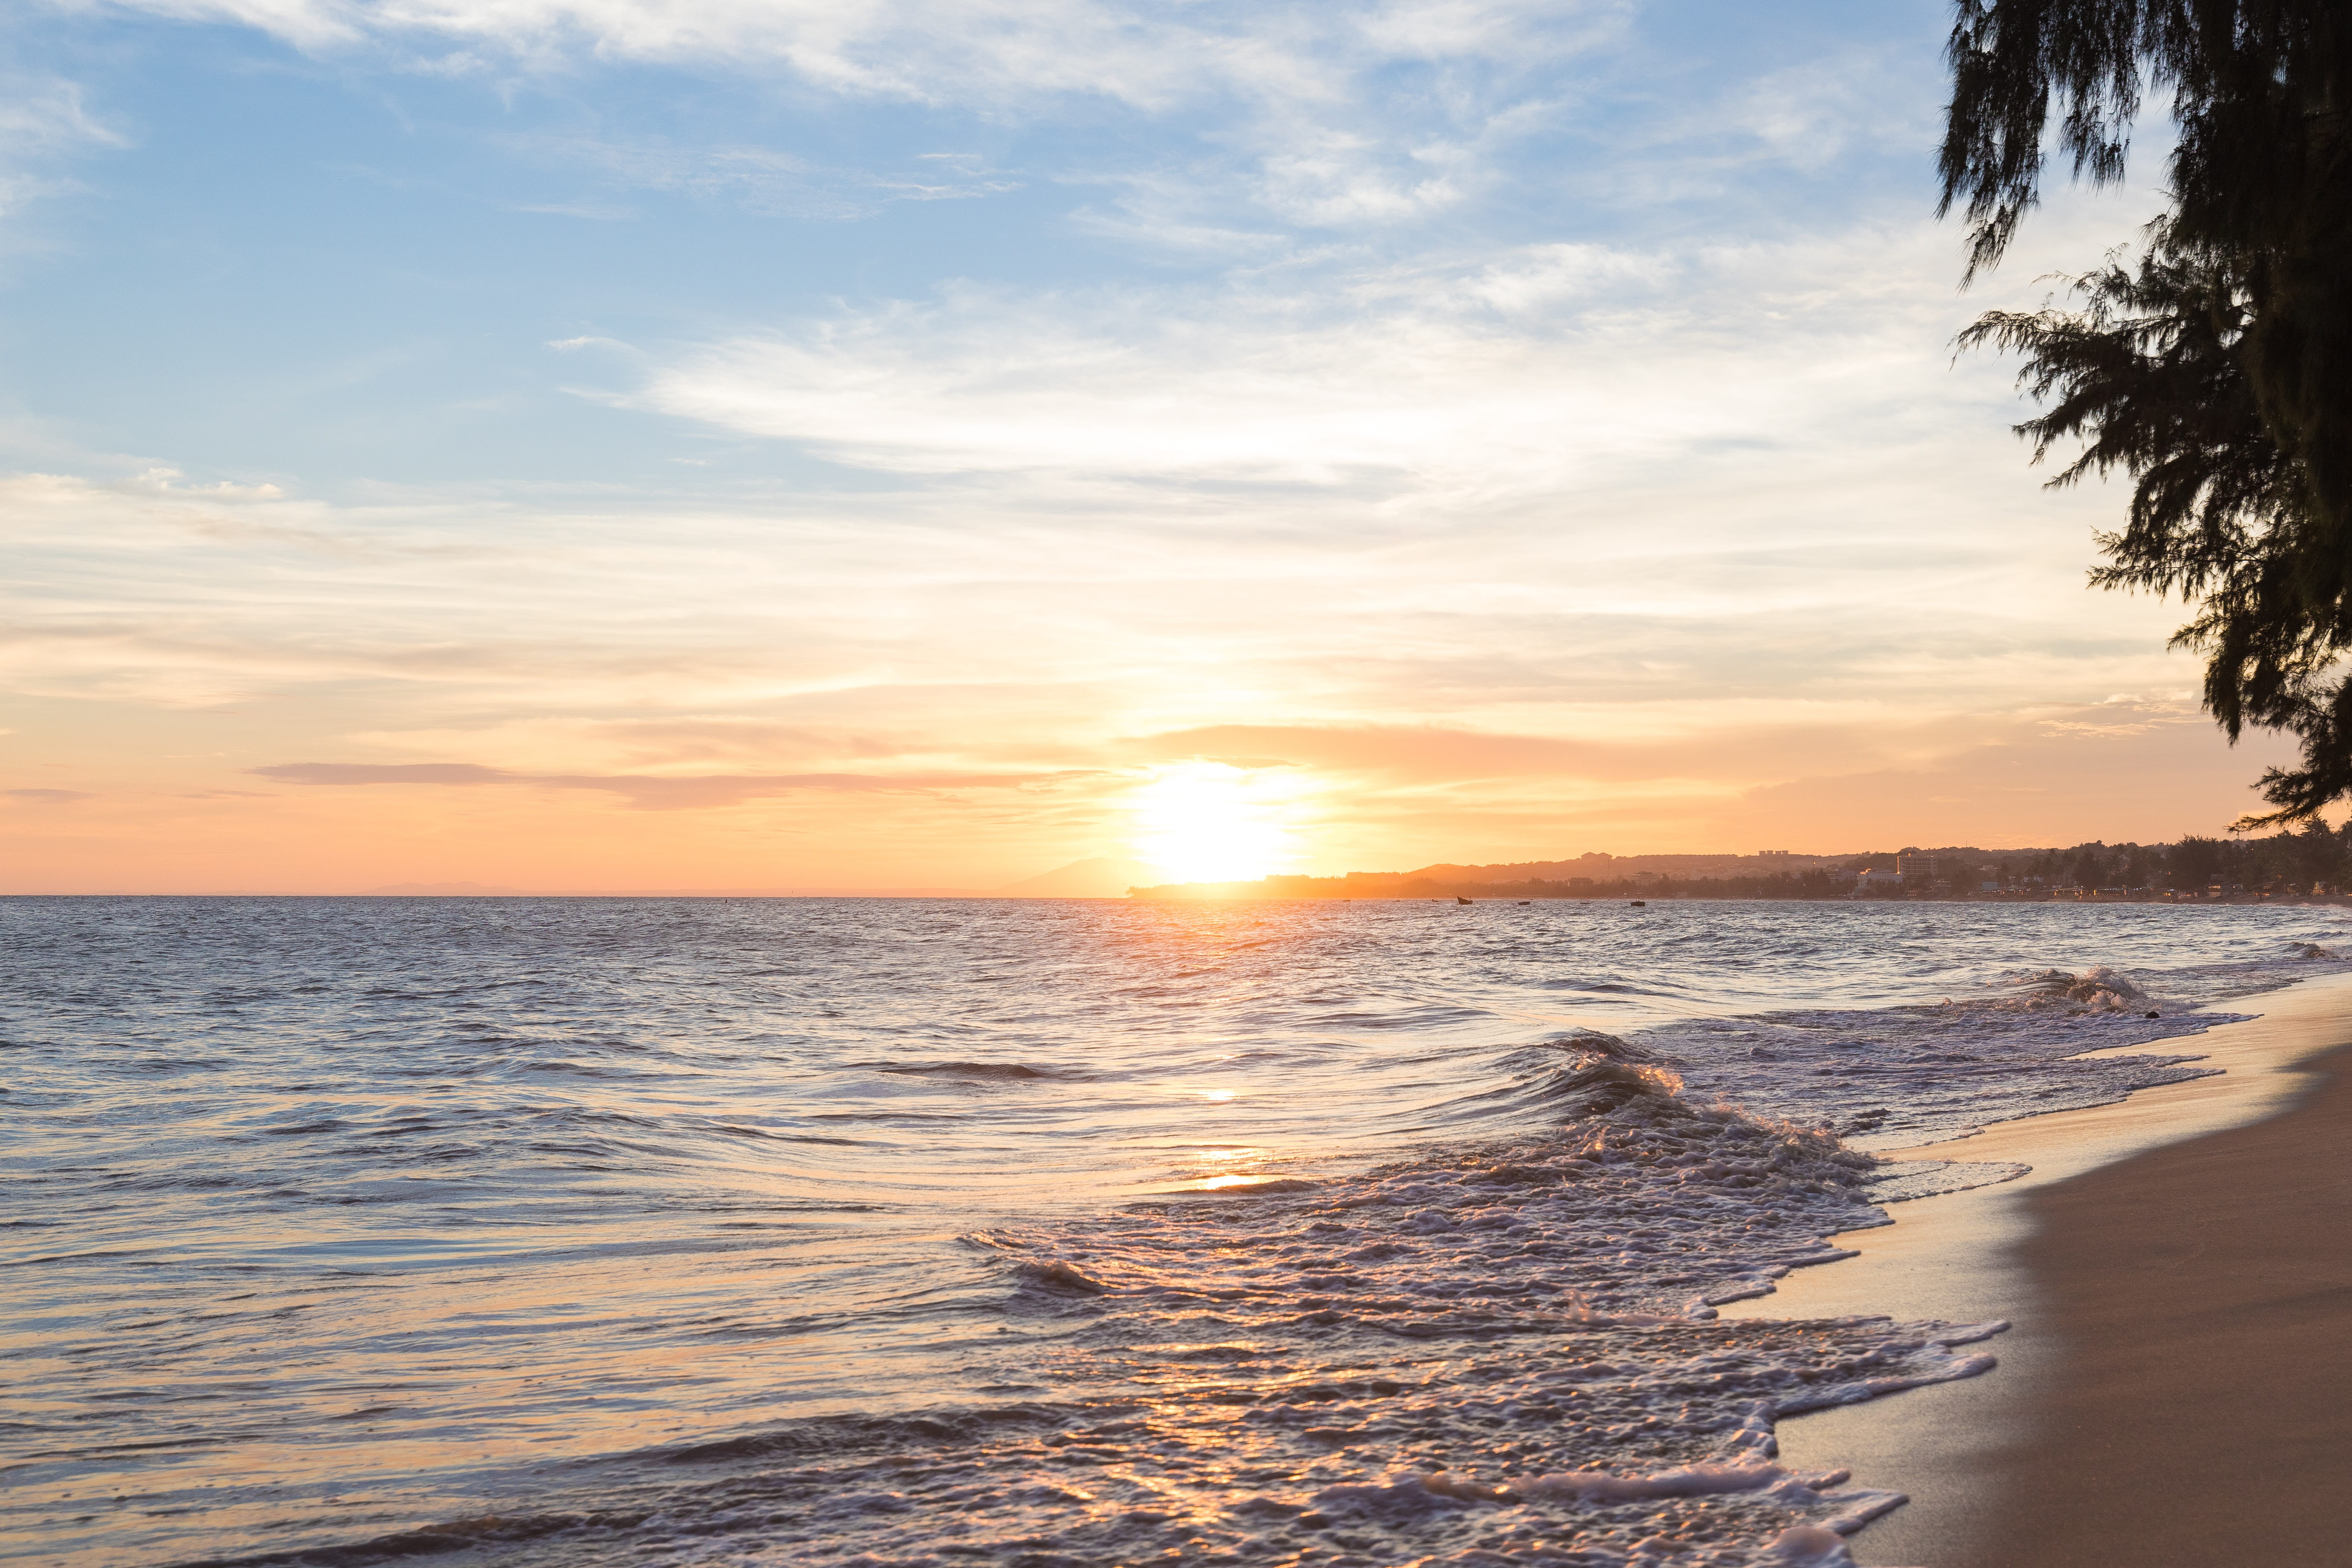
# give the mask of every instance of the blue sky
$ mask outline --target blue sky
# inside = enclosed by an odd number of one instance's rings
[[[1563,243],[1645,246],[1785,240],[1917,206],[1938,81],[1935,5],[1853,4],[1774,10],[1728,5],[1427,8],[1423,26],[1377,37],[1378,8],[1300,8],[1288,26],[1260,27],[1258,7],[1093,8],[1023,7],[1034,22],[936,36],[979,7],[887,8],[844,51],[861,80],[797,70],[745,5],[736,37],[631,51],[551,5],[508,28],[370,26],[399,7],[98,6],[33,14],[11,49],[16,88],[39,107],[21,132],[7,340],[21,452],[165,453],[192,474],[287,476],[328,495],[360,482],[675,486],[674,458],[713,459],[730,482],[800,478],[791,450],[733,450],[674,420],[611,417],[652,354],[878,302],[932,300],[947,286],[1015,290],[1260,291],[1297,301],[1381,267],[1452,266],[1508,247]],[[1131,51],[1097,77],[1056,18],[1094,16]],[[1266,52],[1244,72],[1203,57],[1212,46]],[[1033,50],[1056,57],[1057,70],[1033,83],[1019,63]],[[1314,80],[1314,100],[1283,101],[1290,69]],[[588,339],[568,361],[550,344]]]
[[[1304,869],[1777,841],[2004,842],[2210,830],[2243,806],[2258,757],[2224,751],[2189,698],[2194,668],[2159,646],[2176,614],[2079,587],[2109,495],[2045,496],[2013,444],[2006,367],[1949,358],[1958,327],[2126,237],[2147,196],[2057,194],[2001,279],[1960,298],[1958,231],[1931,220],[1945,9],[1934,4],[845,5],[621,0],[166,1],[18,7],[9,26],[0,136],[0,464],[18,562],[5,738],[36,880],[333,888],[446,877],[539,885],[990,884],[1085,854],[1126,854],[1174,778]],[[489,769],[484,788],[401,773],[256,774],[291,764]],[[717,780],[700,795],[610,780]]]

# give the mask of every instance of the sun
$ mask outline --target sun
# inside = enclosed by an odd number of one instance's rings
[[[1135,794],[1132,808],[1137,816],[1135,847],[1141,858],[1181,882],[1225,882],[1258,879],[1293,858],[1294,836],[1283,823],[1284,800],[1254,773],[1227,764],[1196,762],[1167,767]]]

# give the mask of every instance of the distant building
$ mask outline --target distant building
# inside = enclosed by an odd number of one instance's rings
[[[1777,850],[1760,850],[1756,852],[1759,858],[1788,858],[1791,857],[1792,852],[1783,849]]]
[[[1923,884],[1935,879],[1936,868],[1932,858],[1915,850],[1906,850],[1896,857],[1895,873],[1909,880]]]
[[[1906,880],[1901,873],[1871,867],[1861,872],[1857,879],[1856,891],[1866,894],[1881,890],[1902,889]]]

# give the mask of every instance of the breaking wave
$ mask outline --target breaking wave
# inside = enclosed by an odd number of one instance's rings
[[[1847,1563],[1841,1538],[1903,1500],[1892,1492],[1842,1489],[1843,1474],[1797,1475],[1775,1463],[1774,1424],[1789,1415],[1983,1373],[1993,1358],[1971,1348],[2005,1324],[1719,1321],[1716,1306],[1765,1292],[1789,1270],[1847,1257],[1822,1237],[1877,1219],[1865,1196],[1876,1163],[1824,1133],[1693,1101],[1638,1045],[1585,1036],[1570,1042],[1550,1084],[1567,1120],[1532,1135],[1212,1203],[1175,1194],[1080,1223],[991,1228],[965,1238],[1003,1268],[1007,1325],[983,1356],[992,1385],[1031,1402],[860,1426],[833,1421],[659,1458],[728,1473],[691,1483],[709,1552],[729,1561],[853,1564],[1192,1563],[1515,1564],[1609,1568],[1657,1558],[1711,1568]],[[614,1554],[667,1523],[681,1497],[674,1472],[656,1482],[614,1466],[599,1479],[604,1505],[530,1534],[549,1553]]]

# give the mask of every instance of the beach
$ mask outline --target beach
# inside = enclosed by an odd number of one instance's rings
[[[1725,1310],[1727,1316],[1780,1317],[1888,1312],[1899,1317],[2010,1318],[1995,1375],[1798,1418],[1779,1432],[1786,1463],[1855,1468],[1857,1482],[1904,1489],[1913,1500],[1853,1541],[1858,1563],[1952,1568],[2088,1568],[2252,1562],[2345,1562],[2338,1475],[2352,1418],[2352,1377],[2341,1347],[2352,1325],[2352,1091],[2342,1075],[2352,1031],[2352,984],[2333,976],[2232,1005],[2262,1016],[2215,1029],[2200,1041],[2224,1075],[2142,1090],[2125,1102],[1993,1126],[1977,1137],[1909,1152],[1929,1157],[2026,1162],[2034,1172],[2013,1183],[1895,1206],[1893,1226],[1836,1238],[1861,1257],[1791,1277],[1772,1298]]]
[[[2036,1398],[2036,1423],[2000,1467],[2007,1503],[1975,1563],[2058,1568],[2168,1568],[2253,1560],[2315,1564],[2352,1560],[2344,1521],[2344,1458],[2352,1432],[2352,1090],[2341,1049],[2305,1070],[2318,1080],[2304,1100],[2275,1118],[2158,1150],[2037,1192],[2027,1202],[2038,1228],[2021,1249],[2063,1352]]]

